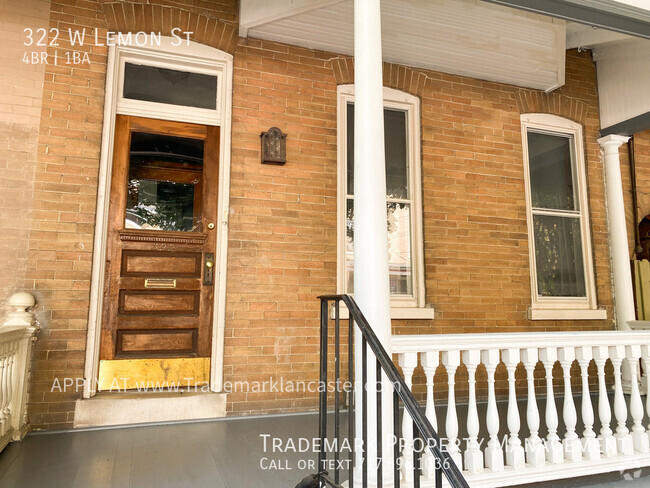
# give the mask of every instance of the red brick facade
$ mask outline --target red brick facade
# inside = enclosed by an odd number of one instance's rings
[[[613,329],[612,297],[602,161],[598,144],[599,115],[595,68],[589,52],[567,52],[566,85],[551,94],[448,74],[385,64],[384,85],[414,94],[421,99],[421,142],[426,301],[436,309],[435,320],[400,320],[393,323],[396,334]],[[195,40],[234,54],[231,185],[224,371],[225,381],[312,380],[317,374],[319,294],[336,291],[337,84],[353,82],[353,60],[339,55],[265,41],[237,37],[237,4],[233,1],[106,2],[86,0],[53,0],[50,28],[97,28],[104,37],[109,29],[127,30],[144,22],[142,30],[167,32],[173,26],[196,30]],[[79,392],[50,392],[54,378],[83,377],[107,56],[106,47],[86,46],[92,64],[82,66],[46,66],[29,243],[28,287],[38,299],[37,315],[42,328],[36,348],[29,403],[31,421],[34,428],[70,428]],[[596,285],[598,304],[608,310],[607,321],[531,321],[526,318],[531,299],[520,113],[549,112],[583,124]],[[234,393],[228,396],[228,413],[286,412],[316,407],[313,393]],[[281,128],[288,136],[286,166],[260,166],[259,134],[273,125]],[[637,148],[638,168],[650,167],[650,136]],[[59,56],[69,47],[61,44]]]

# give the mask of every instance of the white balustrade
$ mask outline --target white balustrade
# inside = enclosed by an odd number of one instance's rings
[[[402,457],[400,467],[402,477],[406,483],[413,483],[413,452],[414,444],[413,421],[411,416],[405,411],[402,420],[402,432],[403,444]],[[417,354],[413,353],[407,353],[403,354],[399,354],[399,364],[402,369],[406,385],[410,390],[412,387],[412,378],[414,370],[417,365]]]
[[[466,365],[468,373],[469,397],[467,420],[467,428],[468,434],[467,447],[464,453],[465,465],[465,469],[472,474],[480,473],[483,469],[483,454],[480,449],[478,441],[479,427],[479,419],[476,400],[476,373],[477,367],[480,363],[480,350],[470,350],[468,351],[463,351],[463,360]]]
[[[563,449],[557,432],[559,421],[555,399],[553,383],[553,368],[557,360],[557,350],[554,346],[542,350],[540,356],[545,368],[546,388],[547,392],[546,405],[546,413],[545,417],[548,433],[546,440],[546,454],[548,462],[554,464],[561,464],[564,460]]]
[[[516,398],[515,379],[516,368],[520,360],[520,351],[516,348],[510,348],[502,351],[502,358],[505,364],[508,375],[508,393],[507,424],[509,431],[509,436],[506,448],[506,464],[515,469],[523,468],[525,461],[524,449],[519,438],[520,422],[520,416]]]
[[[488,402],[486,416],[486,424],[490,438],[485,451],[485,466],[495,472],[504,471],[504,455],[498,437],[500,422],[497,408],[495,390],[495,374],[496,368],[500,361],[499,355],[499,351],[494,349],[482,351],[482,360],[486,368],[488,389]]]
[[[12,309],[0,329],[0,451],[11,441],[21,439],[26,432],[27,427],[26,408],[27,384],[31,354],[31,344],[36,332],[33,314],[26,310],[35,304],[34,297],[27,293],[16,293],[9,298],[9,305]]]
[[[446,425],[447,443],[446,448],[451,457],[458,466],[462,467],[462,456],[460,452],[458,434],[458,422],[455,399],[455,374],[457,369],[460,364],[460,351],[456,350],[444,351],[442,355],[443,360],[443,364],[447,370],[448,376],[448,395]]]
[[[648,417],[650,417],[650,345],[643,345],[642,348],[642,357],[644,373],[644,377],[646,386],[646,408]],[[650,440],[650,429],[648,429],[648,436]]]
[[[617,423],[615,436],[617,443],[617,452],[624,455],[631,455],[635,452],[632,438],[626,425],[627,415],[627,408],[622,388],[621,375],[621,367],[625,353],[625,345],[616,345],[610,347],[610,357],[614,370],[614,378],[615,382],[614,389],[614,412]]]
[[[593,356],[593,352],[591,346],[585,346],[577,348],[577,359],[580,367],[581,373],[582,392],[581,407],[582,419],[584,424],[584,428],[582,442],[582,449],[586,458],[592,460],[600,459],[600,445],[593,430],[594,419],[594,415],[589,386],[589,381],[588,368]]]
[[[527,422],[530,432],[525,448],[527,463],[535,467],[542,466],[545,462],[545,450],[542,442],[539,436],[540,419],[534,384],[534,370],[538,360],[538,352],[537,348],[527,348],[522,350],[522,358],[525,368],[527,376]]]
[[[630,371],[631,394],[630,395],[630,412],[633,420],[632,433],[633,442],[635,450],[646,453],[650,451],[650,446],[648,437],[645,429],[642,425],[642,421],[644,416],[644,411],[638,385],[638,375],[639,363],[641,355],[641,346],[637,345],[626,346],[626,355]]]
[[[617,445],[616,440],[610,427],[611,419],[611,409],[607,391],[605,372],[605,365],[609,355],[609,351],[607,346],[594,347],[594,358],[597,368],[599,391],[598,397],[599,417],[601,424],[600,434],[598,438],[600,442],[601,454],[607,457],[612,457],[617,455]]]
[[[447,450],[473,487],[502,486],[593,474],[650,465],[650,429],[646,419],[650,417],[650,397],[644,399],[636,386],[640,375],[639,364],[646,379],[650,374],[650,331],[569,332],[393,336],[392,351],[398,353],[408,385],[419,359],[426,377],[426,416],[447,444]],[[434,388],[447,386],[447,413],[444,427],[438,425],[434,404]],[[435,479],[433,458],[426,453],[422,457],[421,487],[432,487]],[[410,417],[404,424],[404,460],[412,461],[412,423]],[[624,396],[621,381],[621,367],[625,363],[629,365],[632,387],[628,402]],[[456,373],[462,362],[469,373],[465,385],[456,381]],[[435,371],[440,367],[447,371],[447,385],[436,384]],[[413,487],[412,468],[404,471],[402,487]],[[554,368],[562,374],[562,389],[554,391]],[[459,423],[467,426],[467,438],[459,438]],[[543,366],[544,378],[535,379],[535,369]],[[487,393],[487,405],[480,406],[479,396]],[[529,434],[526,439],[519,438],[522,425]],[[487,439],[480,438],[481,426],[487,431]],[[555,402],[562,400],[560,413]],[[540,438],[540,431],[547,433],[545,438]],[[557,431],[565,433],[561,440]],[[597,418],[599,430],[594,429]],[[616,428],[611,425],[613,415]],[[496,393],[505,393],[500,399]]]
[[[430,353],[423,353],[421,356],[421,362],[426,378],[427,391],[425,413],[427,418],[435,430],[438,430],[437,416],[435,411],[434,392],[434,376],[439,363],[439,352],[434,352]],[[422,467],[424,477],[430,480],[435,478],[435,459],[430,449],[426,449],[422,457]]]
[[[581,444],[575,429],[577,421],[577,413],[574,401],[571,384],[571,367],[575,358],[575,351],[573,347],[567,346],[559,349],[559,358],[563,373],[564,392],[563,399],[563,417],[566,430],[564,438],[562,442],[564,450],[565,459],[572,461],[577,461],[581,459],[582,455],[582,449]]]

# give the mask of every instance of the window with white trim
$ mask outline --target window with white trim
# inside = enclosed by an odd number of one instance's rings
[[[429,314],[418,313],[416,309],[425,307],[421,195],[420,150],[420,110],[418,97],[384,87],[384,127],[385,131],[387,228],[389,253],[389,270],[392,314],[394,318],[433,318],[433,309],[428,309]],[[353,293],[354,251],[353,245],[354,177],[354,87],[350,85],[339,86],[338,96],[338,293]]]
[[[532,299],[529,315],[530,319],[587,319],[606,318],[606,311],[597,309],[590,235],[582,128],[579,124],[560,117],[546,114],[527,114],[521,116],[526,187]]]

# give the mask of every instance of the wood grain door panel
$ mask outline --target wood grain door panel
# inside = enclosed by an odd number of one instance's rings
[[[120,290],[120,295],[118,313],[120,315],[138,315],[147,317],[188,315],[198,317],[200,309],[200,290]]]
[[[123,358],[146,355],[148,357],[161,357],[168,356],[172,357],[192,355],[197,355],[198,329],[171,329],[162,331],[159,329],[149,329],[145,330],[118,330],[117,337],[116,357]]]
[[[123,250],[121,262],[121,277],[173,277],[200,278],[202,269],[202,252],[173,252],[131,249],[133,250]]]

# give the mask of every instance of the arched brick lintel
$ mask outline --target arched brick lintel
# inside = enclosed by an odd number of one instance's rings
[[[383,86],[396,89],[413,95],[421,97],[428,79],[425,74],[412,68],[400,65],[384,62],[383,65]],[[339,57],[331,59],[333,70],[337,85],[354,83],[354,59],[347,57]]]
[[[544,113],[559,116],[581,124],[584,126],[587,121],[589,106],[580,100],[556,93],[547,93],[539,91],[529,90],[520,90],[514,94],[515,100],[521,114],[530,113]]]
[[[112,31],[125,32],[136,32],[140,31],[160,33],[165,36],[171,36],[172,28],[178,28],[185,32],[193,32],[189,38],[196,42],[233,54],[238,45],[238,33],[236,27],[213,18],[191,12],[180,8],[160,5],[131,2],[105,2],[103,7],[108,29]]]

